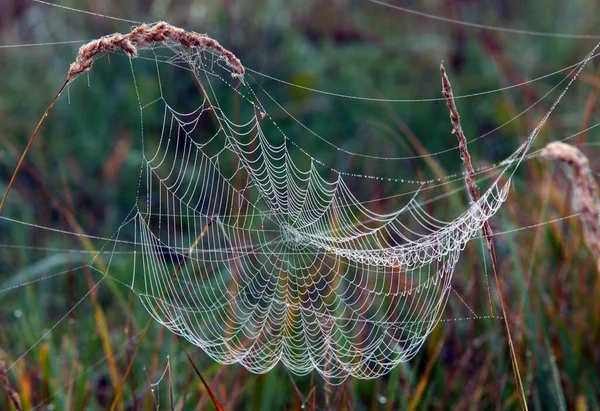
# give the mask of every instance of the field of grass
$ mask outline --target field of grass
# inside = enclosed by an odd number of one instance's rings
[[[129,213],[138,187],[141,153],[139,103],[127,57],[112,55],[98,61],[89,75],[83,75],[62,94],[29,151],[0,215],[0,409],[15,410],[15,395],[25,409],[216,409],[211,393],[225,409],[317,409],[385,410],[408,409],[518,409],[522,407],[500,304],[503,300],[528,408],[600,410],[600,259],[586,243],[569,169],[560,163],[534,156],[521,164],[513,178],[507,202],[490,221],[494,236],[499,284],[498,290],[483,237],[470,240],[455,267],[449,299],[440,321],[416,356],[380,378],[369,380],[349,378],[340,385],[329,385],[317,372],[297,377],[280,364],[264,375],[253,374],[239,364],[223,365],[211,360],[203,350],[178,337],[153,320],[129,286],[135,261],[107,244]],[[463,166],[442,93],[439,65],[443,61],[451,81],[475,168],[488,169],[511,154],[537,126],[564,88],[571,66],[583,60],[600,39],[600,4],[588,0],[472,1],[401,1],[391,3],[451,19],[493,26],[496,30],[451,23],[361,0],[264,1],[59,1],[67,9],[22,0],[6,0],[0,15],[0,194],[4,192],[31,133],[64,79],[82,43],[115,32],[127,32],[138,22],[167,21],[173,25],[209,35],[240,57],[257,87],[283,104],[287,112],[268,105],[274,121],[305,150],[340,171],[415,180],[446,178],[438,188],[421,193],[427,212],[441,220],[450,221],[469,207],[469,195],[460,176]],[[592,58],[538,136],[532,151],[564,138],[589,158],[593,177],[600,178],[599,59]],[[189,79],[166,74],[169,97],[185,110],[197,106],[197,94]],[[408,182],[394,186],[360,180],[350,187],[363,200],[415,189]],[[351,152],[391,157],[411,157],[402,161],[375,161],[344,157],[292,121],[292,117],[332,143]],[[158,88],[152,64],[139,59],[135,67],[137,89],[150,95]],[[233,117],[244,118],[243,100],[229,87],[214,90]],[[145,142],[155,145],[163,120],[161,114],[144,117]],[[382,100],[438,99],[427,102]],[[490,184],[484,179],[478,182],[483,190]],[[385,202],[374,205],[385,212]]]

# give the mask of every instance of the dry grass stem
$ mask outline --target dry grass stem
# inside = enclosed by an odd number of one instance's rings
[[[566,163],[569,167],[571,171],[571,178],[574,186],[572,201],[574,211],[578,213],[583,226],[585,240],[592,253],[596,260],[597,271],[600,275],[600,191],[591,171],[588,158],[577,148],[567,144],[559,142],[554,142],[547,145],[540,153],[541,157],[557,160]]]
[[[0,383],[3,387],[8,398],[16,410],[19,411],[23,410],[19,396],[16,390],[12,386],[9,380],[7,370],[6,363],[4,359],[0,359]]]
[[[466,169],[465,176],[465,181],[472,201],[476,203],[480,200],[481,196],[475,180],[475,173],[467,146],[467,140],[462,129],[458,112],[454,99],[451,85],[448,78],[443,64],[440,64],[440,70],[443,88],[442,92],[446,100],[450,113],[450,118],[453,128],[452,133],[457,135],[459,143],[459,149],[461,158]],[[517,359],[514,348],[508,318],[500,290],[501,290],[497,271],[497,262],[493,240],[493,233],[488,221],[485,221],[482,228],[491,262],[498,293],[506,331],[511,358],[512,366],[518,393],[521,401],[522,408],[526,410],[528,409]]]
[[[143,24],[135,28],[129,33],[124,35],[117,33],[95,40],[81,47],[74,63],[70,67],[68,78],[72,78],[90,69],[97,54],[105,52],[114,52],[122,49],[128,56],[133,57],[137,56],[138,50],[169,42],[174,43],[183,47],[203,50],[212,49],[223,55],[229,67],[235,71],[234,75],[243,76],[245,70],[239,59],[231,52],[223,47],[215,40],[206,35],[187,31],[173,26],[165,22],[159,22],[152,24]]]
[[[1,212],[7,199],[9,193],[27,153],[29,150],[37,134],[46,118],[62,92],[67,85],[69,80],[67,79],[63,84],[59,90],[55,95],[39,121],[30,138],[20,158],[8,184],[4,194],[0,203],[0,212]]]

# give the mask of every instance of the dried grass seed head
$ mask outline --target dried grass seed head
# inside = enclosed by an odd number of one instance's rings
[[[119,33],[108,35],[84,45],[80,48],[76,60],[71,64],[67,79],[71,79],[78,75],[91,69],[96,55],[105,52],[110,53],[121,49],[131,58],[137,56],[139,49],[145,49],[161,43],[172,42],[186,48],[203,50],[208,49],[214,50],[223,56],[227,64],[233,71],[232,75],[236,77],[243,77],[245,70],[239,59],[231,52],[223,47],[215,40],[206,35],[187,31],[173,26],[165,22],[159,22],[152,24],[143,24],[135,28],[129,33],[124,35]]]
[[[541,157],[561,161],[568,165],[572,173],[573,189],[573,197],[572,201],[574,210],[580,214],[580,219],[583,226],[585,240],[596,260],[598,272],[600,273],[600,191],[591,171],[588,158],[576,147],[560,142],[552,142],[539,152]]]

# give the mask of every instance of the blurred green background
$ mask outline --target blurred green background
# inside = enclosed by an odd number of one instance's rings
[[[513,34],[465,27],[409,14],[364,1],[112,1],[60,1],[65,6],[142,22],[163,20],[186,29],[208,34],[233,52],[252,70],[306,87],[368,98],[421,99],[442,97],[438,65],[444,60],[456,95],[493,90],[542,76],[581,61],[595,44],[595,40]],[[104,409],[109,407],[132,358],[132,371],[123,388],[123,409],[211,409],[213,405],[174,335],[152,322],[135,356],[135,349],[149,317],[137,299],[121,284],[109,280],[94,288],[101,275],[85,266],[92,252],[105,243],[0,219],[0,356],[10,365],[9,378],[27,409]],[[600,332],[599,275],[576,218],[532,228],[528,226],[571,215],[569,175],[557,164],[534,159],[522,164],[505,207],[490,221],[496,232],[524,229],[496,236],[500,281],[528,402],[532,409],[600,409]],[[111,238],[133,205],[140,161],[139,108],[127,63],[114,58],[111,64],[97,64],[88,81],[81,77],[60,100],[37,138],[1,216],[58,230]],[[520,407],[510,361],[504,324],[496,318],[459,319],[473,316],[456,295],[451,295],[444,318],[416,357],[375,381],[348,379],[342,386],[329,386],[316,374],[297,378],[280,366],[265,375],[253,375],[240,366],[215,364],[198,348],[186,344],[195,364],[226,409],[511,409]],[[361,161],[330,152],[274,106],[270,113],[288,135],[341,171],[423,180],[459,173],[462,167],[451,130],[445,102],[415,103],[370,102],[329,96],[287,85],[253,74],[253,79],[304,124],[337,145],[354,152],[401,157],[446,151],[435,156],[395,162]],[[28,137],[63,80],[80,43],[0,49],[0,189],[4,190]],[[476,167],[487,167],[508,156],[533,129],[559,94],[545,95],[566,75],[567,71],[512,89],[456,101],[469,140],[492,132],[469,146]],[[402,6],[445,17],[496,26],[555,33],[598,34],[600,4],[590,0],[519,1],[431,0],[395,2]],[[133,24],[26,1],[4,0],[0,5],[0,45],[88,40],[117,31],[127,33]],[[573,135],[599,122],[597,60],[592,60],[543,130],[534,148]],[[453,287],[479,317],[490,314],[481,242],[470,242],[455,269]],[[437,218],[449,220],[461,213],[469,202],[464,190],[428,207]],[[571,139],[590,159],[597,174],[599,134],[594,128]],[[381,186],[365,181],[352,187],[362,199],[386,195]],[[131,271],[130,261],[116,258],[109,274],[124,282]],[[139,88],[157,86],[150,71],[139,76]],[[499,313],[499,290],[490,282],[494,311]],[[0,388],[0,409],[12,409],[4,389]],[[463,187],[460,181],[444,186],[439,193]],[[168,88],[175,90],[186,80],[173,78]],[[221,98],[235,108],[234,92]],[[394,187],[395,193],[415,189],[408,185]],[[161,380],[169,356],[169,370]]]

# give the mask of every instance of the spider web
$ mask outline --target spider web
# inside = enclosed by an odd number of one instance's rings
[[[496,213],[507,197],[511,175],[539,131],[543,121],[517,151],[495,170],[498,175],[479,200],[449,223],[430,215],[416,199],[430,182],[419,182],[414,195],[401,207],[380,212],[355,196],[348,182],[354,179],[395,180],[401,179],[339,172],[305,151],[300,144],[282,133],[251,87],[249,78],[230,85],[230,70],[213,52],[184,50],[171,45],[171,58],[155,53],[154,59],[191,72],[203,101],[195,110],[184,113],[170,106],[161,85],[158,98],[147,97],[149,104],[139,103],[143,122],[146,111],[162,112],[163,123],[156,147],[145,147],[140,182],[140,191],[133,218],[141,268],[133,273],[132,288],[152,316],[164,326],[198,346],[219,363],[228,364],[238,362],[253,372],[264,373],[281,361],[295,374],[304,375],[316,370],[331,383],[341,383],[346,377],[375,378],[390,371],[394,366],[413,357],[439,321],[450,293],[453,270],[466,243],[480,232],[483,223]],[[224,84],[252,109],[243,121],[233,121],[216,88]],[[210,115],[214,130],[207,134],[206,117]],[[325,169],[331,178],[322,177]]]
[[[150,314],[161,324],[195,344],[221,364],[238,362],[253,372],[266,372],[281,361],[295,374],[302,375],[316,370],[331,383],[339,383],[349,376],[372,379],[388,372],[398,363],[412,359],[440,319],[450,293],[453,272],[462,250],[507,198],[512,173],[527,154],[546,117],[523,144],[504,162],[485,171],[496,174],[480,200],[451,221],[442,221],[428,212],[418,195],[442,183],[438,180],[414,181],[415,190],[395,189],[392,183],[383,199],[412,196],[403,206],[385,205],[385,212],[373,207],[374,199],[360,199],[353,188],[355,180],[409,182],[397,176],[380,176],[339,171],[303,148],[302,142],[285,135],[262,103],[272,97],[251,78],[231,80],[229,69],[215,53],[185,50],[172,45],[168,48],[159,48],[139,58],[156,62],[160,95],[148,98],[137,84],[140,106],[143,155],[136,206],[115,237],[133,226],[136,265],[132,274],[131,290],[136,293]],[[190,74],[195,79],[201,101],[193,111],[178,110],[172,102],[178,99],[160,82],[164,65]],[[251,115],[237,120],[222,95],[224,88],[236,95]],[[158,136],[147,135],[146,118],[162,114],[162,129]],[[370,157],[347,151],[350,156]],[[267,98],[258,99],[261,90]]]

